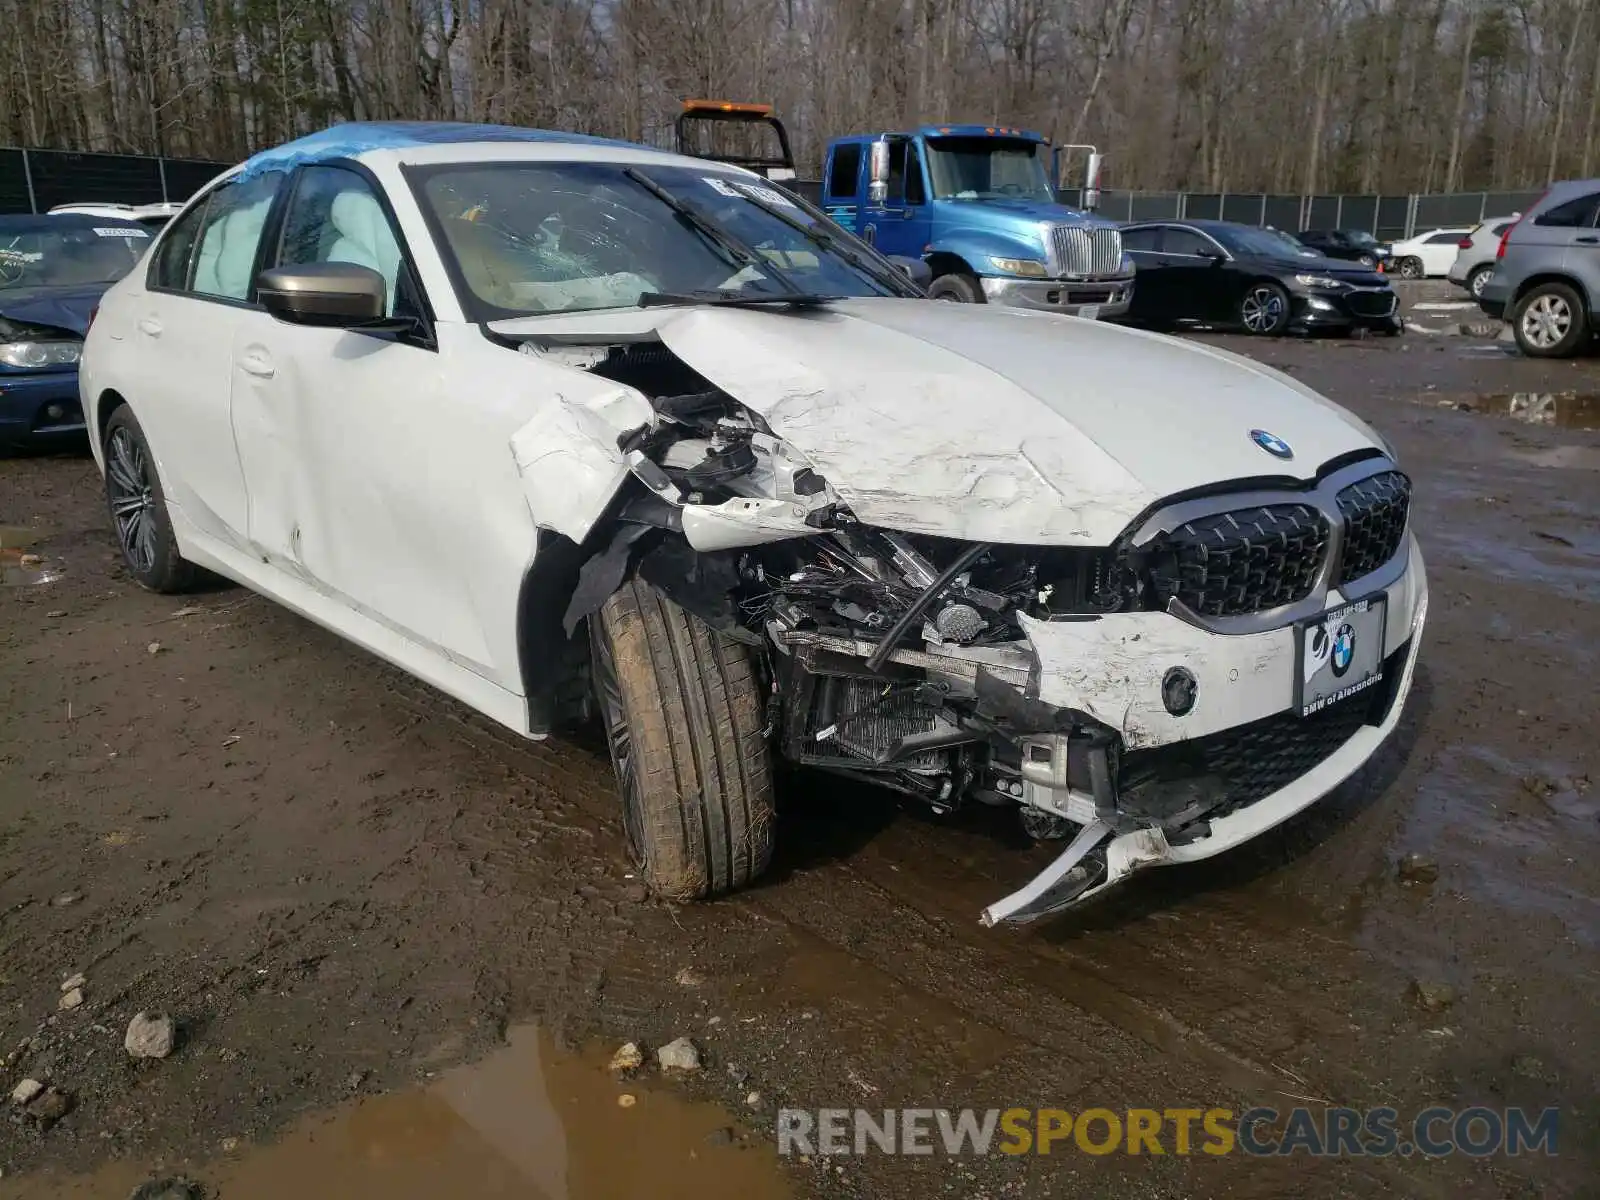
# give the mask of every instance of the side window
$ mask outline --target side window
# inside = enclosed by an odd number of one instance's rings
[[[1124,231],[1122,240],[1124,248],[1132,252],[1154,252],[1160,247],[1162,229],[1159,227],[1146,227]]]
[[[1166,231],[1163,246],[1164,253],[1191,256],[1202,256],[1216,253],[1216,247],[1210,240],[1191,230],[1169,227]]]
[[[272,172],[242,183],[225,185],[212,194],[202,223],[193,265],[191,291],[201,295],[240,301],[248,300],[253,292],[254,270],[263,230],[272,202],[283,179],[282,172]]]
[[[1502,237],[1508,229],[1514,225],[1515,221],[1500,222],[1492,228],[1492,234],[1496,237]]]
[[[1539,226],[1570,228],[1590,227],[1595,224],[1596,213],[1600,206],[1600,193],[1594,193],[1562,203],[1539,215],[1534,222]]]
[[[153,257],[147,277],[147,286],[157,289],[181,291],[188,288],[190,267],[199,232],[209,204],[208,200],[197,205],[167,229]]]
[[[285,214],[279,248],[272,265],[296,265],[336,262],[365,266],[380,273],[386,284],[386,314],[420,312],[403,268],[401,247],[379,198],[368,180],[355,172],[336,167],[309,166],[300,173]]]
[[[827,195],[831,198],[850,200],[856,198],[864,147],[859,143],[845,143],[835,147],[830,161],[827,183]]]
[[[1459,233],[1439,233],[1428,238],[1426,244],[1434,245],[1455,244],[1459,242],[1463,235]]]
[[[923,171],[919,152],[914,142],[907,143],[904,177],[904,203],[909,206],[918,206],[926,203]]]
[[[889,171],[887,183],[887,202],[893,203],[904,197],[907,154],[910,143],[903,138],[890,141],[889,160]]]

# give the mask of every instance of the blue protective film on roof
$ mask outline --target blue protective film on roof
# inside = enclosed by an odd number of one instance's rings
[[[373,150],[413,148],[430,145],[483,142],[519,143],[544,142],[639,148],[632,143],[589,135],[499,125],[444,122],[357,122],[338,125],[258,153],[247,160],[236,178],[243,180],[274,170],[288,170],[299,165],[353,156]]]

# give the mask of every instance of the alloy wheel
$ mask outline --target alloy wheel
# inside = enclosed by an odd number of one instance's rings
[[[1572,326],[1573,314],[1570,306],[1563,297],[1555,294],[1545,294],[1537,297],[1527,305],[1520,317],[1520,331],[1524,339],[1531,345],[1540,349],[1548,349],[1555,346],[1565,338]]]
[[[1283,298],[1275,289],[1259,287],[1248,292],[1243,302],[1241,313],[1243,323],[1249,332],[1259,334],[1268,332],[1278,327],[1283,315]]]
[[[1474,297],[1480,297],[1492,272],[1484,270],[1480,270],[1469,279],[1469,290]]]
[[[107,476],[111,510],[121,548],[130,566],[140,573],[150,572],[154,565],[156,556],[155,511],[154,489],[149,465],[140,447],[128,429],[119,427],[113,431],[107,445]]]

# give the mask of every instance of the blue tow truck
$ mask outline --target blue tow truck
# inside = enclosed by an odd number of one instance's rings
[[[830,141],[821,182],[797,179],[786,131],[768,106],[696,100],[686,104],[678,125],[678,150],[752,167],[822,207],[833,220],[888,255],[924,260],[932,272],[929,295],[951,301],[1001,304],[1105,319],[1127,313],[1134,286],[1134,266],[1114,222],[1059,202],[1054,185],[1058,160],[1048,139],[1035,132],[1003,126],[932,125],[906,132],[861,134]],[[695,127],[723,130],[740,125],[746,141],[740,153],[713,151]],[[750,151],[750,135],[764,129],[777,141],[777,153]],[[1099,159],[1091,157],[1089,189],[1093,190]]]

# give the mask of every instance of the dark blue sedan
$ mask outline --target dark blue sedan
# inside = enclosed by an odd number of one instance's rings
[[[78,393],[78,365],[82,342],[94,307],[108,287],[130,271],[150,244],[150,231],[134,222],[91,216],[60,214],[37,216],[0,216],[0,446],[83,438],[85,426]]]

